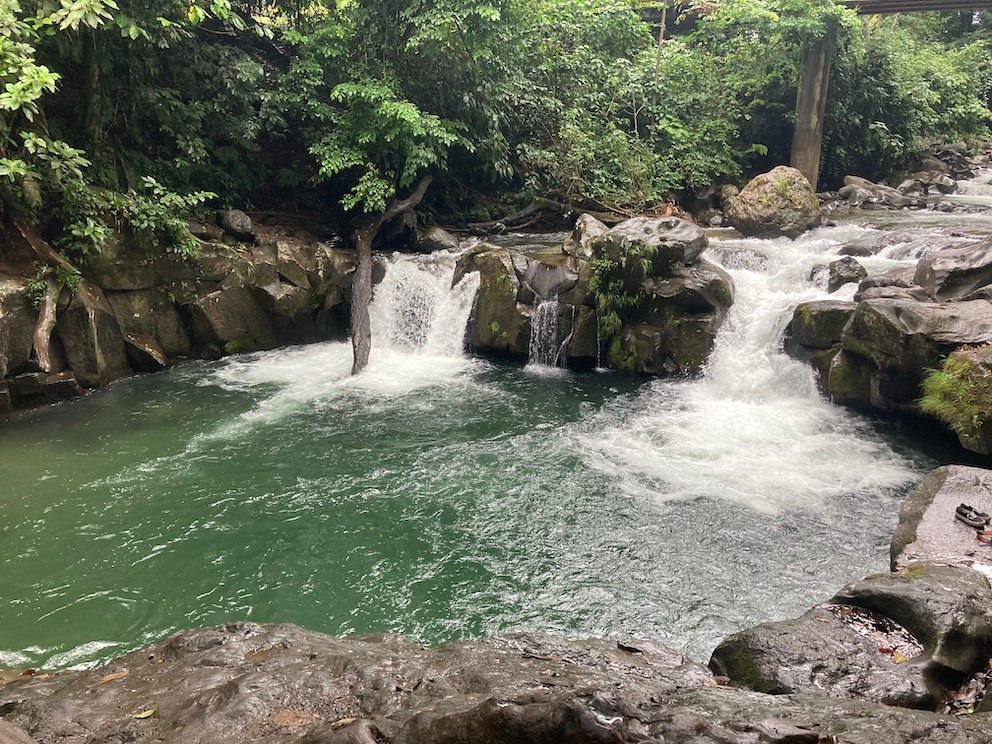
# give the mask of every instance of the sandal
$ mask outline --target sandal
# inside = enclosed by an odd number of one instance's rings
[[[988,531],[981,531],[977,533],[977,539],[981,542],[987,544],[992,544],[992,532]]]

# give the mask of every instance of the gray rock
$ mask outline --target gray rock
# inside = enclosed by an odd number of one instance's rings
[[[123,330],[122,336],[125,343],[126,355],[131,367],[137,372],[154,372],[165,368],[168,364],[168,359],[165,353],[153,337],[142,334]]]
[[[773,694],[818,694],[878,702],[890,705],[914,708],[931,708],[935,702],[920,665],[896,663],[892,655],[881,651],[895,644],[892,635],[881,633],[876,637],[861,634],[837,612],[822,608],[814,608],[799,618],[762,624],[730,636],[715,649],[709,665],[716,674],[728,677],[735,686]]]
[[[900,509],[898,524],[893,535],[890,547],[890,558],[892,571],[907,571],[917,564],[938,564],[974,568],[988,576],[992,576],[992,551],[975,541],[975,531],[955,518],[954,511],[959,504],[965,503],[992,515],[992,471],[982,468],[954,465],[933,469],[913,490]]]
[[[37,319],[37,312],[33,309],[27,295],[27,280],[8,278],[0,275],[0,378],[20,371],[27,363],[33,347],[33,335]]]
[[[943,194],[952,194],[957,191],[958,185],[956,181],[946,174],[941,174],[933,177],[930,181],[930,185],[932,185]]]
[[[992,657],[992,589],[987,578],[977,571],[967,568],[916,563],[903,572],[879,574],[848,585],[839,591],[831,601],[869,609],[884,615],[905,628],[922,643],[932,663],[966,675],[985,668]],[[954,521],[954,505],[944,516],[946,521]]]
[[[928,255],[918,262],[914,278],[914,282],[924,288],[930,297],[943,301],[960,299],[981,289],[992,283],[992,239],[962,247],[943,248]]]
[[[218,211],[217,215],[218,223],[223,230],[228,234],[241,241],[250,242],[254,240],[255,232],[251,219],[247,214],[240,210],[234,209]]]
[[[830,262],[826,266],[814,268],[809,278],[818,284],[821,280],[828,293],[832,293],[849,283],[859,282],[867,277],[867,273],[858,261],[852,257],[848,256]]]
[[[60,372],[54,373],[35,372],[21,374],[2,382],[6,400],[6,408],[17,407],[25,407],[67,400],[82,395],[83,391],[72,372]],[[5,407],[0,403],[0,411]]]
[[[268,317],[261,308],[250,290],[243,288],[210,291],[184,307],[189,315],[196,343],[216,345],[228,353],[237,353],[272,348],[276,345],[274,330]]]
[[[164,251],[162,246],[133,236],[111,238],[105,242],[98,253],[90,256],[84,268],[84,275],[105,291],[125,291],[142,290],[194,281],[197,277],[197,265],[192,261],[188,261],[175,254]]]
[[[122,330],[151,337],[169,359],[188,356],[191,350],[190,339],[168,290],[161,288],[155,289],[124,292],[107,292],[106,295]]]
[[[578,218],[571,234],[563,246],[563,252],[575,258],[586,259],[590,258],[593,252],[591,243],[597,238],[606,234],[610,229],[607,225],[589,214],[584,213]]]
[[[786,330],[786,350],[795,355],[798,346],[809,349],[828,349],[840,343],[843,330],[856,308],[855,303],[828,300],[802,303],[794,311],[792,320]]]
[[[416,244],[416,250],[425,253],[429,253],[437,251],[446,251],[453,252],[458,250],[460,245],[459,240],[456,236],[440,227],[435,226],[426,228],[422,231]]]
[[[784,166],[778,166],[771,171],[756,177],[733,200],[727,214],[730,223],[744,235],[760,237],[773,237],[786,236],[794,238],[821,223],[818,199],[809,183],[798,170]]]
[[[709,244],[703,229],[687,221],[674,217],[655,218],[651,217],[636,217],[620,223],[601,236],[592,240],[591,246],[594,254],[602,254],[615,260],[628,255],[632,252],[641,253],[653,263],[655,274],[665,274],[678,264],[693,264]]]
[[[708,671],[669,649],[650,642],[571,641],[531,635],[484,639],[429,649],[398,637],[331,638],[290,626],[235,624],[223,628],[186,631],[98,670],[17,681],[0,689],[0,710],[5,723],[19,727],[41,744],[72,740],[80,744],[114,741],[151,742],[279,742],[286,744],[488,744],[572,742],[579,744],[663,744],[667,742],[738,744],[792,744],[843,741],[847,744],[978,744],[985,741],[992,715],[980,714],[958,718],[852,700],[814,696],[775,696],[717,687]],[[153,708],[155,714],[141,720],[131,715]],[[126,671],[128,676],[107,682],[107,675]]]
[[[844,349],[871,360],[879,369],[890,369],[918,379],[926,369],[938,366],[942,358],[960,346],[992,343],[992,304],[981,300],[953,303],[923,303],[907,300],[881,299],[860,301],[841,341]]]
[[[80,282],[68,307],[59,316],[55,330],[64,348],[69,366],[80,384],[85,387],[100,387],[130,373],[120,327],[110,306],[101,290],[86,282]]]

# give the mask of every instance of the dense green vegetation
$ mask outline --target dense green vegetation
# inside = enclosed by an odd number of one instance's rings
[[[21,0],[0,6],[0,191],[5,209],[25,212],[67,253],[80,258],[98,248],[112,227],[153,233],[175,251],[191,248],[180,219],[186,210],[204,203],[302,209],[338,216],[382,212],[392,197],[405,195],[427,174],[436,177],[423,206],[447,220],[485,220],[537,195],[568,204],[642,210],[719,182],[736,181],[787,159],[798,66],[804,46],[833,26],[839,38],[832,78],[823,172],[828,185],[851,171],[874,178],[900,165],[929,141],[985,137],[992,75],[989,37],[958,14],[863,19],[825,0],[730,0],[668,9],[664,43],[638,11],[662,6],[637,0],[291,0]]]

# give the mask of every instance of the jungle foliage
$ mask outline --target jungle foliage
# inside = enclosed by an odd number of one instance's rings
[[[6,0],[0,6],[0,192],[4,209],[27,213],[65,250],[81,256],[98,248],[111,227],[151,232],[174,251],[192,247],[181,225],[182,214],[202,204],[319,209],[343,220],[380,212],[430,174],[436,177],[424,205],[449,219],[485,219],[511,201],[544,196],[569,204],[641,210],[713,183],[736,181],[787,159],[799,61],[805,46],[832,27],[838,31],[822,170],[828,186],[850,171],[873,178],[902,164],[930,140],[985,137],[989,123],[990,43],[983,27],[958,14],[861,18],[827,0],[728,0],[668,7],[665,39],[656,38],[660,2],[636,0]]]

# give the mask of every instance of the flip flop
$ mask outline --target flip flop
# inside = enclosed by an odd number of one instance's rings
[[[971,514],[977,517],[984,519],[985,523],[988,524],[990,520],[990,515],[980,511],[969,505],[962,503],[956,509],[956,513],[960,514],[963,516]]]
[[[992,544],[992,532],[977,532],[977,539],[981,542],[987,544]]]
[[[973,510],[964,513],[959,507],[956,511],[955,515],[957,519],[974,528],[983,528],[987,523],[986,517],[980,513]]]

